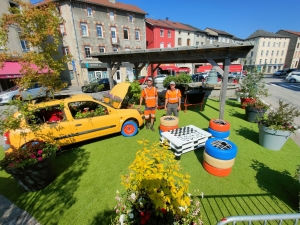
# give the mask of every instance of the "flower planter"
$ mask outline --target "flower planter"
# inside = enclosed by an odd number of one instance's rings
[[[268,110],[262,109],[258,110],[252,107],[249,107],[249,106],[245,108],[245,110],[246,120],[250,122],[256,122],[263,118],[264,117],[264,113]]]
[[[290,131],[274,130],[270,129],[267,127],[260,125],[259,126],[259,144],[264,147],[271,150],[280,150],[288,139],[292,133]]]
[[[104,97],[103,100],[105,103],[109,103],[110,102],[110,98],[106,97]]]
[[[112,107],[117,108],[115,109],[119,108],[120,102],[112,102]]]
[[[244,109],[245,109],[244,103],[249,103],[247,102],[252,103],[253,103],[257,100],[256,99],[248,98],[241,98],[241,108]]]
[[[56,153],[55,153],[41,161],[38,162],[32,165],[26,166],[23,168],[6,168],[5,170],[7,173],[12,175],[12,176],[19,184],[21,186],[27,191],[31,192],[36,191],[43,189],[49,185],[54,179],[54,174],[52,164],[56,156]]]

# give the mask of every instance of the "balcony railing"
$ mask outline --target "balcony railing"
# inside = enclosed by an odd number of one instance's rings
[[[120,45],[120,39],[117,37],[113,38],[112,36],[111,38],[111,44],[114,45]]]

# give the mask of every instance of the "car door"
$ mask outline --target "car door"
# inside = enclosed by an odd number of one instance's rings
[[[68,107],[70,115],[70,119],[69,122],[72,130],[74,130],[74,138],[76,142],[98,137],[118,132],[120,129],[120,119],[118,115],[116,110],[105,105],[95,100],[88,100],[86,101],[79,101],[69,102]]]

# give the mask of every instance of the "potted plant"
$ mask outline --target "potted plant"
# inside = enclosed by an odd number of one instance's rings
[[[255,101],[257,98],[261,97],[265,97],[269,96],[268,92],[268,88],[266,86],[265,82],[262,81],[263,77],[264,77],[263,72],[258,72],[255,68],[252,73],[247,75],[247,76],[240,80],[240,89],[241,107],[245,109],[244,103],[251,101]]]
[[[292,106],[291,103],[285,103],[281,100],[278,101],[279,105],[278,108],[271,111],[269,113],[266,117],[258,121],[259,133],[259,144],[264,147],[273,150],[280,150],[293,132],[298,128],[293,124],[296,117],[300,116],[300,112],[297,108]]]
[[[188,193],[189,175],[182,173],[178,161],[174,159],[173,153],[164,148],[159,147],[157,142],[148,147],[148,141],[144,141],[142,149],[137,152],[135,160],[129,167],[129,174],[122,176],[122,183],[125,187],[126,191],[121,195],[118,191],[116,196],[117,204],[115,208],[117,216],[112,224],[176,224],[174,225],[184,224],[189,225],[194,223],[202,225],[200,207],[200,202],[199,198],[195,197]]]
[[[250,122],[256,122],[264,117],[264,113],[271,107],[265,103],[262,100],[258,99],[254,100],[256,101],[250,100],[251,101],[244,102],[243,106],[245,107],[246,116],[246,120]]]
[[[120,97],[115,95],[111,100],[111,103],[114,108],[119,108],[121,101],[122,103],[122,98],[120,98]]]
[[[103,101],[106,103],[110,103],[111,99],[113,98],[112,94],[109,93],[111,92],[105,92],[107,93],[103,93]]]
[[[38,140],[32,141],[25,144],[18,149],[13,148],[10,152],[6,152],[4,158],[0,162],[0,168],[5,171],[9,174],[27,191],[37,191],[42,189],[48,186],[54,179],[54,175],[52,167],[52,163],[54,160],[58,147],[54,145]]]

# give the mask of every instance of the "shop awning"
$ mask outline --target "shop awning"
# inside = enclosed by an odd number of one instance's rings
[[[2,69],[1,67],[0,70],[0,79],[7,79],[18,78],[22,77],[22,74],[20,72],[21,68],[22,70],[22,65],[18,62],[5,62]],[[39,73],[41,74],[43,73],[47,73],[48,71],[48,69],[39,70],[37,66],[33,64],[32,63],[31,68],[35,70]]]
[[[190,72],[190,68],[184,67],[179,67],[181,68],[178,68],[174,71],[177,72]]]
[[[162,70],[165,70],[172,71],[170,70],[174,71],[179,68],[173,65],[169,65],[171,66],[160,66],[161,71]]]

